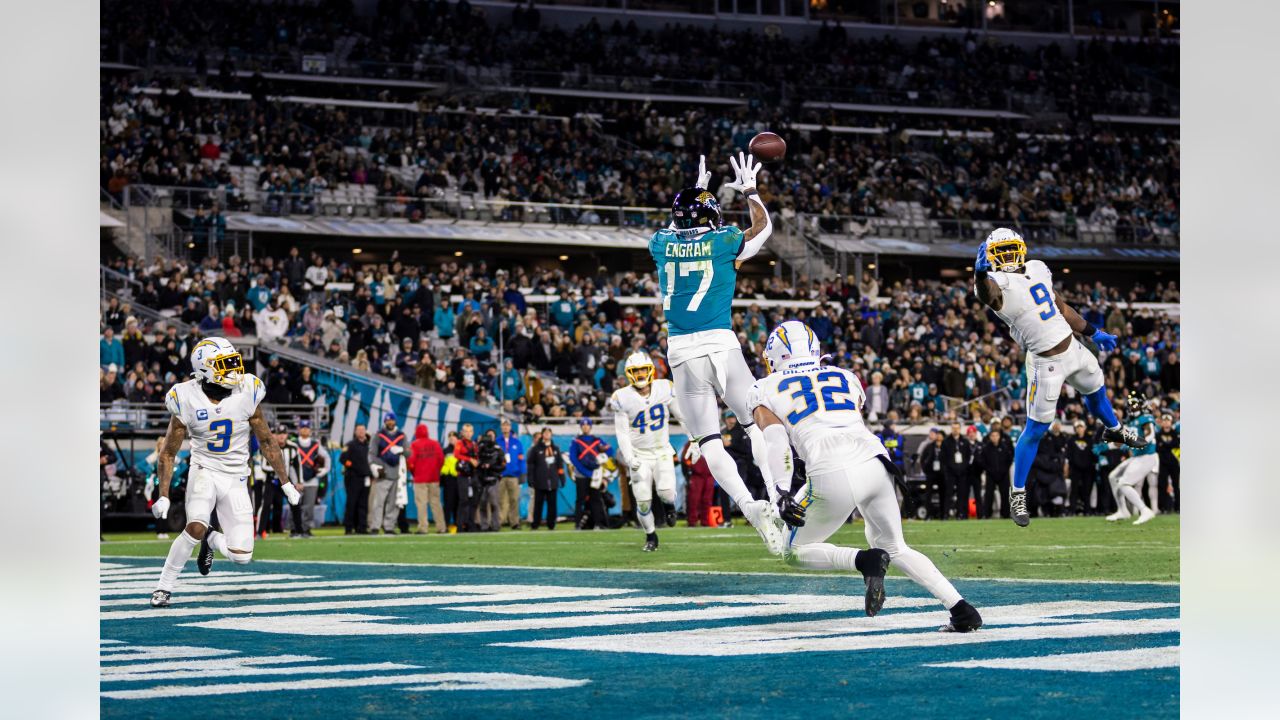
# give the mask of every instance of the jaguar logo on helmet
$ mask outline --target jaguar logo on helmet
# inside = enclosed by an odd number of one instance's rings
[[[624,371],[631,384],[638,388],[644,388],[652,382],[656,373],[655,367],[648,355],[642,352],[635,352],[627,357],[624,367]]]
[[[204,382],[210,383],[226,388],[235,388],[244,378],[244,368],[242,356],[229,341],[220,337],[210,337],[201,341],[193,348],[190,360],[194,376]]]
[[[988,235],[985,245],[987,258],[994,270],[1002,272],[1019,272],[1025,264],[1027,248],[1024,240],[1020,234],[1010,228],[998,228]]]

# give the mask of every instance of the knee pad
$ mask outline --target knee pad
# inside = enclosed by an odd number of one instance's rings
[[[637,512],[641,515],[646,515],[650,513],[651,509],[651,503],[646,501],[647,502],[637,502]]]

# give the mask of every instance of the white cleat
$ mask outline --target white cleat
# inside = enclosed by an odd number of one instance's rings
[[[758,532],[765,543],[770,553],[776,556],[782,556],[785,548],[785,542],[782,529],[785,525],[773,504],[765,500],[754,500],[740,505],[740,509],[745,517],[754,529]]]
[[[1145,507],[1139,514],[1138,518],[1132,523],[1134,526],[1143,524],[1155,517],[1155,512]]]
[[[1133,516],[1131,514],[1127,509],[1122,511],[1118,511],[1110,515],[1106,516],[1106,520],[1110,522],[1116,522],[1122,520],[1126,520]]]

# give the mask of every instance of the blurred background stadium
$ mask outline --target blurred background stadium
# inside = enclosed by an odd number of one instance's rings
[[[103,516],[106,529],[147,530],[155,441],[166,425],[162,393],[187,375],[189,348],[204,333],[228,336],[268,386],[267,415],[291,435],[308,419],[337,460],[359,425],[393,411],[409,436],[421,424],[448,449],[448,433],[471,422],[479,435],[509,417],[525,447],[543,426],[566,451],[584,416],[607,442],[613,439],[603,403],[624,381],[619,360],[631,349],[646,350],[666,377],[661,313],[645,243],[705,153],[732,222],[744,217],[724,183],[728,157],[762,129],[787,138],[788,156],[765,170],[761,185],[777,229],[764,251],[741,270],[735,319],[744,354],[759,375],[761,344],[773,324],[792,316],[809,322],[841,365],[856,370],[868,386],[868,423],[895,442],[914,489],[903,511],[920,518],[999,514],[1001,502],[945,503],[941,479],[918,461],[932,429],[969,438],[979,450],[993,427],[1016,441],[1027,387],[1020,352],[970,293],[972,251],[994,226],[1016,227],[1056,274],[1060,292],[1089,320],[1123,338],[1104,364],[1113,397],[1139,390],[1179,427],[1178,3],[1050,0],[964,1],[722,0],[684,3],[636,0],[544,3],[340,0],[290,3],[104,1],[101,30],[101,399]],[[1112,499],[1101,476],[1124,456],[1103,445],[1072,455],[1075,421],[1092,422],[1069,389],[1061,400],[1061,439],[1043,445],[1043,515],[1106,514]],[[342,523],[348,502],[341,463],[333,461],[316,513],[324,523]],[[1177,510],[1176,473],[1148,489],[1154,509]],[[629,520],[630,497],[615,479],[609,494],[615,524]],[[740,429],[726,437],[745,474],[754,472]],[[571,480],[561,494],[560,513],[575,507]],[[410,499],[402,528],[417,522]],[[982,476],[984,465],[954,469]]]

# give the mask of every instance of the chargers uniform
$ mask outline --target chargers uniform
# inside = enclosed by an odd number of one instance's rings
[[[248,488],[250,445],[249,418],[253,416],[266,393],[263,383],[253,374],[245,374],[226,398],[214,403],[203,391],[197,378],[176,384],[165,396],[166,408],[187,429],[191,448],[190,471],[185,504],[188,521],[209,525],[211,515],[216,506],[220,524],[230,546],[247,550],[253,548],[253,507]]]
[[[670,380],[661,379],[652,381],[648,395],[644,397],[633,385],[616,390],[610,398],[609,405],[614,414],[614,424],[621,460],[633,468],[630,478],[630,484],[643,525],[648,525],[643,516],[649,515],[654,493],[665,503],[673,504],[675,500],[674,450],[669,439],[669,425],[674,409],[674,386]],[[653,532],[653,527],[645,527],[646,532]]]
[[[746,402],[753,412],[758,407],[766,408],[781,422],[789,441],[805,464],[808,482],[800,492],[805,524],[790,529],[784,557],[789,563],[811,569],[856,571],[859,550],[827,542],[857,508],[865,520],[865,534],[869,547],[886,551],[894,564],[952,610],[964,599],[927,557],[906,545],[902,532],[901,515],[892,477],[899,472],[879,438],[866,427],[861,411],[866,401],[859,377],[846,369],[821,365],[819,344],[807,326],[797,321],[787,321],[772,332],[764,350],[772,373],[752,385]]]
[[[1051,271],[1041,260],[1028,260],[1022,273],[994,272],[988,275],[1001,289],[1003,296],[1001,308],[993,311],[1009,326],[1010,335],[1026,352],[1028,382],[1027,397],[1027,412],[1031,419],[1047,423],[1054,421],[1061,388],[1065,381],[1083,395],[1093,394],[1103,386],[1105,378],[1097,360],[1081,342],[1074,338],[1065,352],[1049,357],[1041,354],[1054,348],[1064,339],[1074,334],[1056,304]]]

